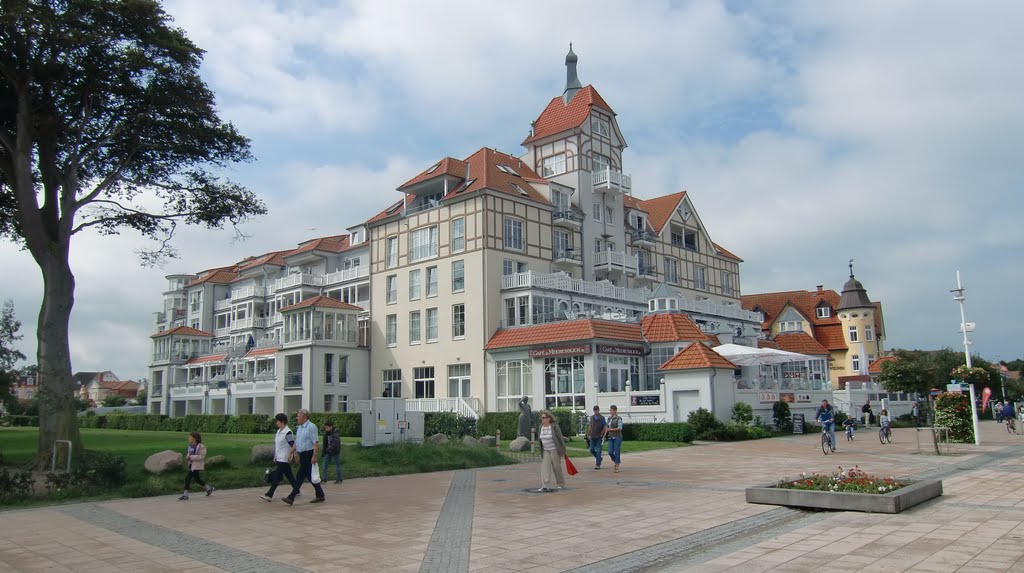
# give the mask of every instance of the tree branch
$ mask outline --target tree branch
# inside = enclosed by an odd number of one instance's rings
[[[134,215],[143,217],[158,221],[171,221],[199,214],[199,211],[188,211],[165,214],[156,214],[127,207],[115,201],[114,200],[96,200],[91,203],[96,204],[107,204],[122,211],[121,215],[101,217],[81,223],[72,230],[72,235],[87,228],[108,223],[115,223],[121,221],[125,215]]]

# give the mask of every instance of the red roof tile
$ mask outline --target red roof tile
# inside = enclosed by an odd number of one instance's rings
[[[724,257],[732,259],[738,262],[743,262],[743,260],[720,245],[716,243],[712,242],[713,245],[717,252]]]
[[[651,199],[641,201],[639,206],[649,214],[648,219],[653,228],[655,233],[660,234],[664,227],[671,218],[682,199],[686,196],[686,191],[676,193]]]
[[[597,106],[615,116],[613,111],[593,86],[588,84],[579,90],[566,106],[561,95],[553,98],[545,109],[533,123],[533,133],[522,142],[525,144],[578,127],[584,123],[589,115],[592,106]]]
[[[775,341],[771,340],[767,340],[759,339],[758,342],[758,348],[766,348],[779,349],[779,345]]]
[[[873,361],[869,366],[868,369],[869,374],[880,374],[882,370],[882,365],[886,362],[896,362],[896,356],[882,356]]]
[[[725,358],[703,344],[699,343],[692,343],[663,364],[658,370],[674,370],[719,368],[736,369],[735,365]]]
[[[349,245],[349,235],[345,235],[340,235],[330,236],[312,239],[303,243],[297,248],[284,254],[285,258],[286,257],[312,251],[318,251],[332,253],[339,253],[347,249]]]
[[[835,308],[839,305],[840,295],[833,290],[823,290],[821,292],[801,290],[759,294],[741,295],[741,307],[746,310],[760,310],[764,315],[765,319],[761,328],[767,330],[785,308],[787,304],[791,305],[813,325],[840,324]],[[825,302],[833,309],[829,318],[818,318],[815,310],[821,302]]]
[[[815,327],[815,338],[822,346],[831,351],[836,350],[845,350],[848,348],[846,344],[841,324],[829,324]]]
[[[780,350],[798,353],[808,355],[828,355],[829,351],[812,337],[806,333],[802,332],[791,332],[781,333],[775,336],[775,340]]]
[[[255,348],[247,352],[244,357],[247,358],[277,354],[278,348],[274,347],[268,347],[266,348]]]
[[[212,337],[214,336],[210,333],[187,326],[179,326],[172,329],[155,333],[150,338],[155,338],[173,335],[192,336]]]
[[[640,326],[634,323],[627,323],[587,318],[568,321],[563,321],[530,326],[499,329],[486,344],[485,349],[489,350],[595,339],[630,341],[639,343],[643,341]]]
[[[400,190],[428,180],[446,175],[465,179],[466,173],[466,163],[467,162],[449,157],[446,157],[441,160],[411,179],[402,184],[397,188]]]
[[[291,251],[286,251],[278,251],[267,253],[261,256],[248,258],[238,263],[237,272],[239,272],[263,265],[273,265],[282,267],[287,265],[282,256]]]
[[[187,361],[187,364],[197,364],[213,362],[218,362],[222,361],[226,358],[227,354],[213,354],[215,355],[210,355],[193,358]]]
[[[641,322],[641,327],[644,338],[652,343],[686,341],[703,341],[708,338],[687,315],[680,313],[664,313],[644,316]]]
[[[279,312],[285,312],[310,307],[333,308],[358,311],[362,311],[362,308],[325,296],[319,295],[280,309]]]
[[[233,281],[237,276],[234,266],[208,270],[202,275],[189,283],[185,286],[189,287],[204,283],[227,284]]]

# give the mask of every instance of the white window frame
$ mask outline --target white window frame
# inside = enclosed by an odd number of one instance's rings
[[[503,240],[504,248],[510,250],[523,251],[525,243],[525,223],[520,219],[505,216],[503,226]]]
[[[706,267],[697,265],[695,265],[694,269],[695,273],[694,280],[694,285],[695,289],[700,290],[707,290]]]
[[[398,265],[398,236],[392,236],[386,238],[386,268],[392,268]]]
[[[780,324],[780,332],[802,332],[803,330],[802,321],[781,321]]]
[[[426,279],[426,297],[430,298],[438,296],[438,274],[436,265],[426,268],[427,281]]]
[[[565,152],[546,157],[541,160],[542,177],[552,177],[567,172],[567,160]]]
[[[460,217],[451,220],[451,235],[450,248],[453,253],[463,252],[466,246],[465,223],[465,217]]]
[[[732,295],[734,292],[732,281],[732,275],[728,270],[721,270],[722,292],[727,295]]]
[[[409,300],[418,300],[421,296],[421,269],[415,269],[409,271]]]
[[[665,279],[667,283],[678,285],[679,283],[678,260],[670,257],[665,257]]]
[[[524,394],[530,392],[533,377],[532,368],[532,359],[515,359],[517,360],[496,361],[496,395],[498,411],[516,411],[518,403]]]
[[[860,359],[859,355],[853,355],[851,358],[851,366],[853,372],[860,372]]]
[[[461,303],[452,305],[452,333],[453,339],[464,339],[466,334],[466,325],[465,304]]]
[[[386,346],[393,347],[397,345],[397,315],[393,314],[386,315]]]
[[[820,306],[816,308],[816,318],[830,318],[832,315],[830,307],[826,306]]]
[[[421,311],[411,311],[409,317],[410,328],[409,329],[409,343],[412,345],[417,345],[421,343],[422,330],[421,317]]]
[[[438,339],[438,310],[436,307],[426,309],[426,343],[436,343]]]
[[[397,275],[390,275],[386,277],[386,304],[397,304]]]
[[[594,221],[598,222],[602,222],[603,211],[602,204],[598,202],[594,202],[592,205],[592,213]]]
[[[448,366],[448,389],[449,397],[461,397],[466,398],[471,397],[471,364],[453,364]]]
[[[874,341],[873,325],[867,323],[864,327],[865,337],[865,341],[870,342]]]
[[[413,370],[413,391],[417,399],[430,399],[436,397],[436,383],[434,367],[429,366],[427,367],[415,367]],[[421,382],[423,387],[420,387]]]
[[[465,290],[465,260],[457,260],[452,262],[451,272],[452,280],[452,284],[451,288],[453,293],[461,292]]]
[[[852,325],[848,327],[848,332],[849,342],[859,342],[858,330],[856,325]]]
[[[592,117],[591,122],[591,132],[597,135],[605,137],[610,137],[610,126],[608,122],[598,117]]]
[[[437,225],[433,225],[414,230],[410,233],[409,260],[411,263],[427,259],[438,257],[439,232]]]

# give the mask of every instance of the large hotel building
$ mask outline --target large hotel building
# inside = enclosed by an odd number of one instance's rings
[[[741,307],[740,259],[712,240],[687,191],[641,199],[624,165],[625,141],[613,110],[592,85],[581,86],[576,73],[577,56],[570,50],[565,60],[567,77],[564,93],[553,98],[535,120],[518,158],[486,147],[464,158],[442,157],[399,185],[393,201],[378,214],[339,233],[200,273],[171,275],[153,337],[149,410],[155,413],[271,413],[305,407],[315,411],[345,411],[351,401],[377,396],[404,397],[412,409],[456,411],[468,416],[513,409],[524,394],[535,407],[589,408],[593,405],[630,404],[629,414],[676,420],[690,406],[666,393],[662,365],[692,345],[740,344],[757,347],[763,316]],[[694,349],[694,366],[700,369],[704,352]]]

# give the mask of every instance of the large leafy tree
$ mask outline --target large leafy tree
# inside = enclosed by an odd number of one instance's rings
[[[174,254],[168,244],[178,224],[195,224],[217,229],[265,212],[264,204],[250,191],[218,176],[226,165],[251,159],[248,140],[218,117],[213,94],[198,75],[203,54],[170,20],[157,0],[0,0],[0,236],[25,246],[41,270],[44,288],[37,329],[37,361],[39,368],[39,459],[48,460],[55,439],[70,439],[78,451],[82,448],[77,426],[68,340],[69,319],[74,301],[75,278],[68,260],[73,239],[82,232],[93,231],[108,235],[131,229],[154,241],[153,248],[141,252],[146,263]]]

